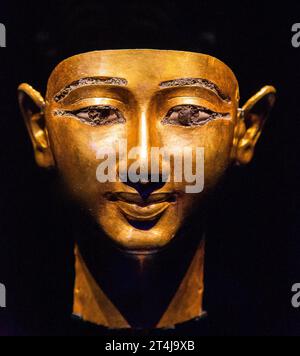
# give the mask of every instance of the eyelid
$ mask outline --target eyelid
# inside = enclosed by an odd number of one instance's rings
[[[176,96],[176,97],[168,99],[167,99],[166,103],[167,102],[169,109],[167,110],[169,110],[177,106],[188,105],[193,105],[198,107],[202,107],[217,113],[223,110],[220,107],[220,106],[208,101],[205,99],[200,97],[182,96]]]
[[[195,86],[187,86],[183,87],[169,88],[162,89],[162,93],[166,99],[169,97],[171,98],[183,96],[188,97],[192,97],[203,98],[218,105],[224,107],[226,111],[227,109],[231,107],[232,103],[231,101],[225,101],[220,98],[215,92],[206,88]]]
[[[110,98],[106,98],[102,97],[103,98],[86,98],[78,100],[72,104],[68,105],[65,107],[61,108],[62,110],[73,111],[83,110],[90,107],[105,106],[111,106],[121,111],[125,110],[125,104],[122,102],[118,100]]]

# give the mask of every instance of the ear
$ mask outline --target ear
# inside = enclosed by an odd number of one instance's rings
[[[275,98],[276,90],[273,86],[264,86],[258,93],[248,100],[246,104],[239,111],[236,140],[235,147],[236,145],[236,150],[235,159],[237,164],[244,165],[249,163],[253,159],[256,144],[262,132],[263,127],[269,114],[275,103],[276,97]]]
[[[45,102],[43,98],[40,93],[33,89],[30,85],[26,84],[21,84],[18,89],[18,95],[19,105],[28,131],[33,145],[35,156],[36,161],[38,165],[44,168],[49,168],[54,166],[54,161],[52,153],[50,147],[47,129],[45,123],[45,118],[44,114],[45,106]]]

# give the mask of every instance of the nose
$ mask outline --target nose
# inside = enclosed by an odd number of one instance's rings
[[[134,148],[138,150],[139,154],[139,162],[141,167],[146,167],[146,171],[148,172],[148,178],[142,177],[144,178],[137,182],[132,182],[128,175],[125,184],[135,189],[145,201],[152,193],[160,189],[165,185],[160,169],[160,164],[159,167],[159,172],[155,172],[155,176],[151,171],[152,166],[151,163],[151,148],[160,146],[156,130],[155,117],[152,121],[151,105],[146,104],[142,107],[141,107],[137,116],[137,121],[132,131],[128,140],[130,149]],[[135,162],[128,158],[128,165],[129,165]],[[153,179],[154,175],[156,179]]]

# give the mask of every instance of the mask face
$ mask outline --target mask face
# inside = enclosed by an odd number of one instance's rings
[[[216,58],[201,54],[172,51],[139,50],[91,52],[72,57],[59,64],[50,76],[45,103],[33,89],[25,85],[20,87],[20,102],[34,146],[37,162],[44,167],[55,165],[63,179],[69,193],[90,215],[110,239],[125,250],[136,251],[155,251],[167,245],[196,210],[204,212],[206,196],[216,185],[232,162],[245,163],[251,160],[255,144],[261,131],[264,111],[251,111],[258,101],[267,97],[268,108],[274,104],[269,95],[274,93],[274,88],[267,87],[248,102],[243,111],[239,110],[239,92],[237,80],[231,70]],[[28,109],[24,97],[30,97],[39,109],[36,113]]]

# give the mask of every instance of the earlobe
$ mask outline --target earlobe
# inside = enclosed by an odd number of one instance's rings
[[[19,105],[28,131],[33,145],[35,156],[36,161],[38,165],[44,168],[49,168],[54,166],[54,161],[49,142],[47,130],[45,123],[44,111],[45,109],[45,102],[43,98],[40,93],[27,84],[21,84],[18,89],[18,95]]]
[[[238,119],[236,139],[235,143],[236,149],[235,159],[237,164],[244,165],[249,163],[253,159],[256,144],[262,132],[263,127],[269,115],[269,114],[275,103],[275,99],[276,89],[271,86],[265,86],[255,95],[247,101],[247,102],[239,112]]]

